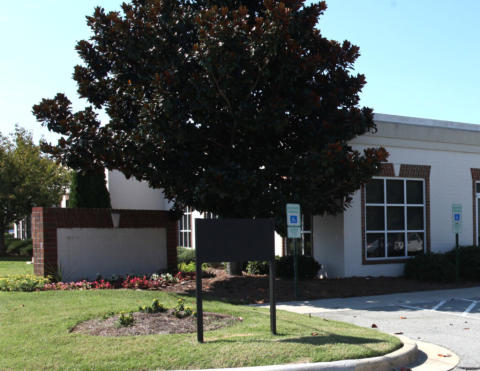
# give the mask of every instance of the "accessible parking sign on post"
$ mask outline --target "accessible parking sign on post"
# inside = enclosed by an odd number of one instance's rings
[[[462,233],[462,205],[460,204],[452,204],[452,225],[453,233],[458,234],[458,233]]]
[[[287,237],[296,239],[301,238],[301,219],[300,204],[286,204],[287,224]]]
[[[453,232],[455,235],[456,267],[456,282],[458,283],[460,280],[459,254],[459,235],[462,231],[462,204],[452,204],[452,226]]]
[[[294,297],[296,300],[298,296],[298,263],[297,248],[297,244],[296,240],[301,238],[301,213],[300,204],[288,203],[290,204],[286,204],[287,228],[287,238],[293,239],[293,255],[294,277]]]

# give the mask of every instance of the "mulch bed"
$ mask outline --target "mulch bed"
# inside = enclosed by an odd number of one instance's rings
[[[128,336],[158,334],[189,333],[196,332],[196,317],[190,316],[182,318],[178,318],[173,315],[172,310],[162,313],[155,313],[151,314],[138,312],[133,314],[134,320],[134,324],[130,326],[118,326],[118,321],[119,315],[115,315],[106,319],[94,319],[83,322],[74,327],[70,332],[101,336]],[[228,326],[241,319],[226,315],[214,313],[203,312],[204,326],[204,330],[209,331]]]
[[[299,296],[296,300],[305,300],[346,297],[378,295],[406,292],[457,288],[479,286],[480,282],[456,284],[421,282],[400,277],[354,277],[338,279],[314,279],[306,281],[299,281]],[[216,269],[214,278],[203,278],[202,281],[204,297],[213,299],[242,304],[264,303],[269,301],[269,282],[267,276],[244,275],[240,276],[230,276],[223,270]],[[278,302],[295,300],[293,280],[276,279],[276,296]],[[195,296],[195,281],[188,281],[168,287],[164,290],[190,296]]]

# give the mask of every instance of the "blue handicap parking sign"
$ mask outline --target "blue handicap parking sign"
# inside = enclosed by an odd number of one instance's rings
[[[455,221],[460,221],[460,214],[459,213],[455,213],[454,216]]]
[[[297,223],[297,216],[295,215],[291,215],[290,218],[290,223],[295,224]]]

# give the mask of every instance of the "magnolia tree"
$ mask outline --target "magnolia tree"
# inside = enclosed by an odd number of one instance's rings
[[[180,212],[187,206],[202,211],[209,211],[224,217],[274,217],[278,231],[284,231],[285,203],[299,202],[306,213],[333,214],[343,211],[351,200],[351,194],[377,172],[380,162],[385,161],[388,153],[382,148],[371,148],[359,153],[348,144],[355,137],[375,130],[372,109],[359,107],[359,93],[366,82],[364,76],[352,71],[360,49],[347,41],[340,43],[325,38],[316,26],[327,5],[323,2],[308,4],[299,0],[274,1],[210,0],[189,1],[169,0],[134,0],[123,4],[121,12],[107,12],[100,7],[86,20],[92,31],[91,39],[78,42],[76,48],[84,64],[75,67],[74,75],[80,96],[90,104],[83,111],[73,112],[68,98],[61,93],[52,99],[44,99],[32,109],[38,120],[52,131],[63,135],[56,145],[43,143],[43,149],[74,169],[102,166],[119,170],[129,177],[147,181],[153,187],[163,189],[166,197],[174,203],[173,211]],[[104,108],[110,119],[102,126],[95,112]]]

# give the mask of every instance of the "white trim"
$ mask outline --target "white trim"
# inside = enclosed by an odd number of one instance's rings
[[[392,115],[388,114],[374,113],[374,121],[389,123],[402,124],[407,125],[429,127],[444,128],[456,130],[467,131],[480,132],[480,125],[472,123],[465,123],[449,121],[421,118],[415,117]]]
[[[184,212],[179,221],[178,234],[179,232],[178,245],[182,247],[191,248],[193,247],[192,234],[192,225],[193,221],[192,216],[192,208],[187,207]],[[187,241],[187,243],[184,242]]]

